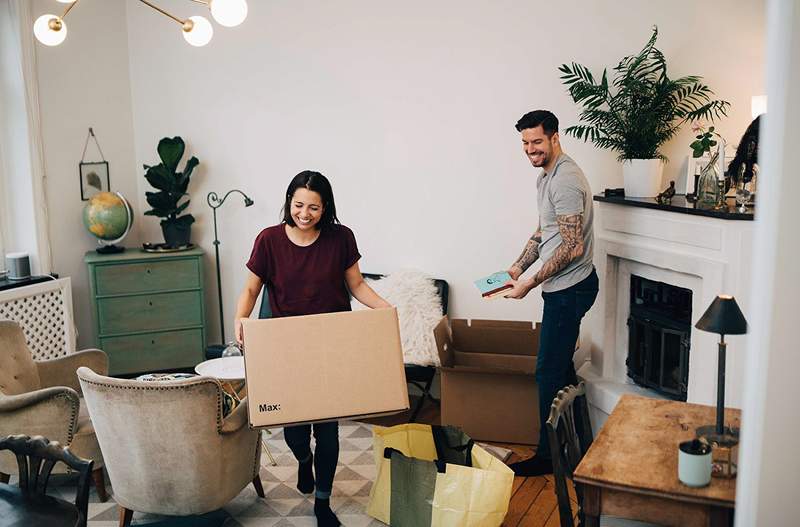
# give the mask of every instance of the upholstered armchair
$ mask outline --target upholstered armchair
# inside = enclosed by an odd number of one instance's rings
[[[222,507],[252,482],[259,496],[264,496],[259,474],[261,449],[260,433],[248,427],[246,402],[239,404],[230,415],[223,417],[222,388],[218,380],[203,376],[174,381],[142,381],[112,378],[97,374],[88,368],[80,368],[77,372],[102,451],[116,501],[120,507],[120,526],[129,525],[134,511],[179,516],[205,513]]]
[[[15,435],[42,436],[68,447],[76,456],[94,461],[92,475],[101,501],[107,500],[103,476],[103,459],[81,394],[76,371],[81,366],[88,366],[106,374],[108,367],[108,360],[105,353],[95,349],[79,351],[56,359],[40,361],[34,361],[27,345],[22,329],[16,322],[2,320],[0,324],[0,437]],[[13,455],[8,451],[0,453],[0,481],[8,482],[10,474],[17,472],[17,462]],[[52,472],[66,472],[69,468],[59,463]]]

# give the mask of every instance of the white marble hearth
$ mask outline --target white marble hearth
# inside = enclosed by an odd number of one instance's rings
[[[627,375],[628,326],[631,274],[692,290],[692,323],[687,402],[714,405],[716,401],[717,336],[697,330],[693,326],[718,293],[733,294],[747,318],[751,295],[749,285],[754,222],[692,215],[675,212],[635,207],[615,203],[595,202],[595,262],[600,282],[600,292],[582,327],[579,374],[587,383],[594,427],[600,427],[623,393],[637,393],[659,397],[655,392],[635,385]],[[728,343],[726,386],[726,407],[741,407],[746,345],[746,336],[725,337]]]

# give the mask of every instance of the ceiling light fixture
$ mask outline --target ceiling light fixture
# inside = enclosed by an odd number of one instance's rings
[[[67,35],[67,28],[64,19],[71,9],[77,4],[78,0],[57,0],[62,3],[69,4],[61,16],[46,14],[39,17],[34,24],[34,34],[41,43],[48,46],[56,46],[62,43]],[[190,44],[197,47],[206,45],[211,39],[213,35],[213,27],[207,19],[201,16],[192,16],[186,19],[178,18],[147,0],[137,0],[142,3],[177,22],[181,27],[184,39]],[[233,27],[242,23],[248,15],[248,6],[246,0],[190,0],[205,5],[210,11],[213,18],[221,25],[228,27]]]

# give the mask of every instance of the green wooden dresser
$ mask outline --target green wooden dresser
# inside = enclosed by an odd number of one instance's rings
[[[192,367],[203,361],[206,342],[202,260],[203,250],[197,249],[168,253],[149,253],[136,249],[128,249],[121,254],[102,255],[94,251],[86,252],[85,261],[88,267],[92,313],[96,346],[106,352],[109,358],[109,371],[111,375],[161,371]]]

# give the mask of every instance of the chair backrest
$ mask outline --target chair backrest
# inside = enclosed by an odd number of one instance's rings
[[[18,323],[8,320],[0,320],[0,392],[6,395],[16,395],[40,389],[41,383],[38,370],[27,345],[22,328]]]
[[[574,527],[573,516],[567,484],[572,484],[573,473],[592,442],[592,434],[585,392],[585,386],[582,381],[578,386],[568,386],[558,392],[552,404],[546,426],[551,449],[555,483],[561,527]],[[579,488],[575,488],[579,508],[582,503],[582,493]],[[579,509],[579,517],[582,524],[583,514]]]
[[[449,284],[445,280],[439,279],[434,279],[434,284],[437,288],[437,292],[441,300],[443,315],[448,313]],[[259,319],[271,318],[271,308],[269,302],[268,288],[265,283],[262,289],[261,302],[259,312]],[[385,277],[387,275],[370,273],[362,273],[363,278],[378,280]]]
[[[201,376],[177,381],[140,381],[102,376],[82,366],[77,373],[116,498],[124,506],[133,510],[147,511],[142,505],[160,501],[179,510],[179,504],[196,496],[199,501],[214,488],[221,474],[226,472],[225,465],[227,459],[238,454],[223,452],[222,425],[222,390],[218,380]]]
[[[90,481],[89,477],[92,470],[93,461],[80,458],[76,456],[67,448],[62,446],[57,442],[52,442],[41,436],[14,435],[0,439],[0,451],[9,450],[16,456],[19,469],[19,487],[28,495],[45,496],[51,471],[56,463],[61,462],[78,472],[79,476],[75,504],[78,511],[79,519],[78,525],[85,526],[87,520],[88,498]]]

